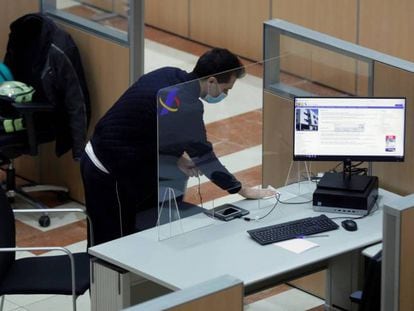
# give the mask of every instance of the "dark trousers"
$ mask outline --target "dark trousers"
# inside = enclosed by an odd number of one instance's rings
[[[109,241],[156,225],[157,211],[154,201],[156,198],[156,187],[146,188],[134,183],[125,181],[119,182],[110,175],[105,173],[98,169],[90,159],[86,153],[84,153],[80,163],[85,195],[85,203],[87,211],[92,223],[94,240],[95,245]],[[136,219],[138,211],[146,210],[145,215],[146,219],[140,221],[140,228],[135,226]],[[91,242],[88,229],[88,246]]]

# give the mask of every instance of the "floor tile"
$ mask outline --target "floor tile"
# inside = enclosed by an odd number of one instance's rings
[[[48,214],[50,218],[50,226],[46,227],[41,227],[38,222],[41,213],[24,213],[24,209],[33,209],[34,207],[24,202],[19,201],[12,205],[14,209],[18,209],[23,212],[16,214],[15,218],[23,223],[36,229],[44,232],[52,230],[62,226],[71,224],[79,221],[85,219],[84,214],[77,212],[53,212],[53,207]],[[56,208],[77,208],[84,209],[83,205],[73,201],[54,207]]]
[[[145,66],[144,70],[146,73],[154,70],[158,68],[169,66],[180,68],[189,72],[192,71],[197,59],[194,55],[165,46],[153,41],[145,40],[145,47],[144,62]]]
[[[265,299],[274,295],[276,295],[289,290],[293,288],[292,287],[285,284],[281,284],[283,285],[276,286],[266,290],[247,296],[243,299],[245,304],[249,304],[259,300]]]
[[[29,311],[41,311],[50,310],[69,311],[73,310],[72,307],[72,296],[60,295],[56,295],[40,301],[22,306]],[[83,295],[77,298],[77,311],[90,311],[90,302],[89,293],[87,292]]]
[[[57,8],[60,9],[66,9],[75,6],[79,5],[79,3],[75,1],[71,0],[58,0],[56,3]]]
[[[245,311],[304,311],[321,305],[325,302],[322,300],[296,289],[290,289],[279,294],[250,304],[245,307]]]
[[[260,109],[262,109],[262,98],[263,94],[261,85],[262,85],[261,79],[249,75],[235,82],[234,87],[230,90],[228,95],[225,100],[215,105],[208,104],[204,105],[205,112],[204,115],[204,120],[206,124],[221,120],[225,120],[231,117]]]
[[[237,173],[248,169],[254,167],[261,167],[262,153],[262,148],[260,144],[256,146],[250,147],[242,150],[219,157],[221,163],[226,167],[229,172],[233,173]],[[199,184],[198,178],[193,177],[188,180],[188,188]],[[200,183],[202,184],[210,180],[205,176],[203,174],[200,178]],[[256,185],[257,179],[251,183],[252,186]],[[246,182],[248,180],[243,180]],[[261,172],[260,175],[261,178]],[[261,180],[258,181],[261,182]]]
[[[80,221],[72,224],[62,226],[46,232],[40,232],[34,235],[30,236],[18,236],[19,238],[17,242],[19,246],[33,247],[44,246],[42,247],[60,246],[64,246],[68,245],[85,240],[87,235],[86,230],[86,225],[85,221]],[[38,254],[42,252],[34,252]]]
[[[15,310],[20,307],[20,306],[10,301],[6,295],[6,297],[4,302],[3,311],[8,311]]]
[[[262,144],[262,114],[261,110],[255,110],[232,117],[222,121],[218,121],[211,123],[206,126],[208,139],[213,145],[216,156],[221,157],[228,154],[235,153],[244,149],[249,148],[254,146],[258,146]]]
[[[326,309],[324,304],[307,310],[305,311],[324,311],[328,310]]]
[[[55,296],[53,295],[6,295],[6,300],[20,307],[27,308],[27,306],[33,304],[42,302],[46,301],[51,298]]]

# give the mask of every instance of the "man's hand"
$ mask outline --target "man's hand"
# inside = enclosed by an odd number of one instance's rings
[[[190,158],[185,154],[183,154],[179,159],[177,162],[177,165],[180,170],[186,175],[190,177],[197,177],[203,174],[201,174],[201,173]]]
[[[277,193],[278,192],[274,189],[270,187],[264,189],[262,188],[244,187],[243,186],[239,192],[240,195],[247,199],[260,199],[268,197],[275,197]]]

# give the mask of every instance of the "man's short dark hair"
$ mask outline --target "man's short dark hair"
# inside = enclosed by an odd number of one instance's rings
[[[214,76],[219,83],[224,83],[229,82],[232,76],[236,76],[236,78],[242,78],[245,74],[245,70],[241,62],[238,57],[227,49],[219,48],[213,48],[202,55],[198,60],[192,72],[199,78],[205,78],[210,76]]]

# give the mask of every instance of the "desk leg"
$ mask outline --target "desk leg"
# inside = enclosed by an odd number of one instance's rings
[[[351,302],[349,297],[352,292],[362,288],[363,272],[363,259],[361,255],[361,250],[351,252],[341,255],[332,259],[329,263],[326,284],[326,302],[328,310],[357,310],[357,306]]]
[[[109,264],[100,260],[93,260],[91,263],[91,311],[117,311],[150,299],[172,292],[173,291],[157,284],[118,267]]]

